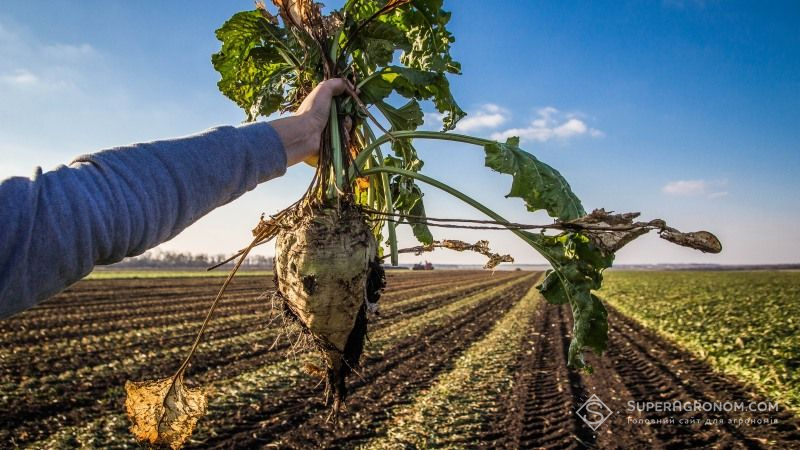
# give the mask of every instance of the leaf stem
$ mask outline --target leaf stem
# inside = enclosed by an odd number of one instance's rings
[[[394,267],[399,264],[397,236],[396,235],[396,228],[397,224],[387,220],[388,242],[390,247],[391,263]],[[394,202],[388,175],[386,172],[380,174],[383,188],[383,192],[385,203],[386,213],[394,213]],[[375,155],[374,155],[379,167],[383,167],[384,161],[382,153],[379,146],[374,149]],[[367,132],[371,143],[376,140],[375,136],[370,126],[366,124],[364,127]]]
[[[438,188],[448,193],[470,205],[499,223],[511,225],[511,223],[489,208],[465,194],[457,190],[442,182],[416,172],[398,168],[385,166],[379,166],[366,169],[361,172],[364,176],[372,174],[385,173],[390,173],[404,176],[412,178]],[[534,240],[530,234],[518,229],[512,227],[508,229],[522,239],[536,250],[555,267],[561,267],[557,261],[546,255],[544,248],[539,243]]]
[[[384,135],[374,140],[361,151],[355,160],[353,166],[360,169],[369,155],[383,144],[395,139],[412,139],[417,138],[458,142],[482,146],[496,142],[496,141],[465,135],[451,133],[424,131],[396,131],[390,136]],[[362,175],[370,173],[393,173],[413,178],[443,190],[469,204],[493,219],[504,224],[510,223],[497,213],[457,190],[439,181],[412,171],[391,167],[381,166],[362,171]],[[573,303],[572,293],[566,287],[570,285],[563,272],[564,266],[556,259],[548,255],[544,247],[535,239],[537,235],[517,229],[508,229],[536,250],[550,263],[559,279],[565,287],[565,291],[570,303]],[[387,224],[392,225],[391,220]]]
[[[383,144],[395,139],[412,139],[417,138],[458,142],[481,146],[495,143],[496,141],[460,134],[428,131],[397,131],[389,135],[384,135],[374,140],[359,153],[354,162],[351,172],[356,168],[361,168],[368,156]],[[439,181],[412,171],[391,167],[381,166],[362,171],[362,176],[371,173],[393,173],[413,178],[443,190],[469,204],[496,221],[506,224],[510,223],[501,216],[480,203],[457,190]],[[572,303],[572,294],[566,288],[569,284],[562,272],[563,266],[558,260],[548,255],[543,246],[535,239],[536,235],[517,229],[508,229],[539,252],[551,265],[564,286],[568,299]],[[386,223],[391,226],[393,222]],[[348,176],[353,177],[352,173]]]
[[[367,169],[361,172],[364,176],[375,173],[392,173],[409,177],[433,186],[438,188],[454,196],[480,211],[501,224],[510,224],[510,222],[484,205],[459,191],[442,182],[418,173],[398,168],[383,166]],[[556,275],[564,286],[564,291],[570,304],[574,304],[574,300],[571,291],[567,288],[571,283],[567,280],[563,271],[564,266],[556,259],[547,254],[544,247],[535,240],[536,235],[517,229],[509,228],[509,231],[515,234],[538,252],[548,261],[555,270]],[[456,136],[477,140],[486,141],[478,138],[470,138],[469,136],[451,135]],[[434,133],[431,134],[444,135],[446,133]],[[393,261],[396,251],[393,251]],[[431,133],[429,132],[414,132],[417,133]],[[392,221],[387,222],[391,227]]]
[[[504,224],[509,223],[504,218],[474,199],[442,182],[416,172],[411,171],[399,168],[384,166],[378,166],[361,171],[362,175],[366,176],[371,174],[384,173],[388,173],[405,176],[418,180],[438,188],[452,195],[477,209],[497,222]]]
[[[334,181],[337,192],[342,192],[345,183],[344,180],[344,173],[342,149],[340,133],[337,102],[333,101],[331,104],[331,110],[330,114],[329,125],[331,136],[332,161],[334,174]]]
[[[287,63],[297,69],[301,68],[301,63],[297,58],[292,52],[287,45],[272,32],[267,25],[261,23],[262,28],[269,34],[272,39],[271,43],[278,44],[278,46],[276,49],[281,55]]]
[[[413,139],[418,138],[436,140],[442,140],[465,143],[474,145],[483,146],[497,142],[491,140],[453,133],[448,133],[428,131],[394,131],[390,134],[385,134],[375,139],[361,151],[355,160],[355,167],[361,168],[368,157],[376,148],[390,141],[400,139]]]
[[[330,58],[334,65],[337,63],[339,54],[340,46],[340,40],[344,30],[340,29],[334,36],[332,40],[330,51]]]
[[[228,286],[232,280],[250,251],[257,243],[261,239],[260,235],[255,237],[248,247],[244,249],[235,266],[231,271],[223,284],[209,309],[192,346],[189,352],[181,365],[174,375],[173,384],[175,379],[182,376],[188,366],[190,360],[196,351],[212,315],[223,296]]]

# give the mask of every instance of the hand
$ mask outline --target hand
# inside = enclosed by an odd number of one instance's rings
[[[339,78],[324,81],[317,85],[311,93],[304,99],[294,116],[274,121],[271,124],[282,140],[287,156],[287,165],[290,166],[304,160],[311,165],[316,165],[319,155],[320,137],[328,122],[332,98],[345,92],[348,86],[353,89],[352,85],[346,80]]]
[[[302,160],[312,166],[316,166],[319,159],[319,138],[328,122],[332,98],[345,92],[348,86],[353,89],[352,85],[347,81],[341,78],[335,78],[324,81],[316,86],[308,96],[303,101],[295,113],[297,116],[302,116],[308,121],[307,125],[312,136],[317,136],[317,139],[313,146],[311,154]]]

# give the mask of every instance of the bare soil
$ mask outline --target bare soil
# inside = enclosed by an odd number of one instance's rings
[[[629,411],[629,402],[665,401],[674,402],[759,402],[768,400],[756,394],[737,381],[719,374],[705,363],[609,307],[610,339],[609,349],[602,358],[588,357],[595,373],[588,375],[567,369],[564,364],[567,353],[572,322],[566,309],[542,303],[531,327],[537,331],[532,340],[532,353],[520,359],[517,384],[511,399],[504,400],[508,408],[504,423],[506,434],[496,433],[497,440],[491,443],[495,448],[526,448],[569,449],[592,448],[610,449],[761,448],[800,448],[800,422],[784,408],[778,412],[648,412]],[[585,401],[594,394],[607,405],[612,415],[594,432],[576,413]],[[774,425],[736,425],[731,421],[748,419],[777,420]],[[642,419],[655,421],[672,419],[672,423],[645,424],[634,422]],[[722,420],[723,424],[707,423],[708,420]]]
[[[685,448],[800,448],[800,422],[783,407],[780,412],[628,412],[628,401],[731,402],[769,401],[735,380],[716,373],[708,365],[611,308],[610,312],[610,348],[602,358],[589,357],[595,372],[589,376],[565,367],[572,323],[567,309],[542,303],[530,323],[530,333],[516,362],[513,391],[494,395],[500,408],[481,417],[479,441],[460,443],[465,448],[544,448],[549,449],[612,448],[680,449]],[[124,381],[167,375],[178,365],[221,280],[184,277],[180,279],[100,280],[82,282],[45,304],[0,323],[0,449],[24,446],[58,431],[122,409]],[[530,279],[460,312],[444,324],[397,341],[383,354],[366,353],[361,370],[349,380],[350,398],[337,426],[328,421],[317,380],[308,376],[278,397],[263,398],[251,407],[219,415],[217,420],[202,423],[205,430],[216,430],[196,448],[353,448],[381,435],[395,406],[408,404],[416,394],[429,388],[472,343],[479,341],[533,284]],[[273,286],[270,277],[247,277],[235,281],[189,372],[190,379],[205,384],[231,378],[284,359],[289,343],[259,342],[269,331],[269,305],[261,294]],[[399,275],[389,272],[389,287],[379,303],[386,309],[377,326],[398,324],[520,276],[526,273],[442,272]],[[593,393],[605,403],[613,413],[595,432],[575,413]],[[153,350],[177,349],[136,363],[123,363],[131,354]],[[740,419],[769,419],[775,423],[757,425],[737,424]],[[632,421],[671,419],[674,423],[644,424]],[[223,341],[251,332],[253,339]],[[407,302],[411,296],[428,295],[427,300]],[[709,418],[723,423],[706,424]]]

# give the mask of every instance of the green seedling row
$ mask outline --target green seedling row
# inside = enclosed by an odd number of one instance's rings
[[[720,371],[735,376],[796,411],[800,410],[800,271],[662,272],[625,272],[613,271],[607,274],[606,282],[599,295],[616,308],[688,349]]]

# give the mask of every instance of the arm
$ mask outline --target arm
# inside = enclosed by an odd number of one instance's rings
[[[0,183],[0,318],[19,312],[55,294],[90,273],[95,264],[109,264],[143,252],[169,239],[212,210],[233,200],[262,182],[283,174],[288,166],[312,156],[318,149],[320,135],[327,120],[331,97],[342,93],[343,80],[331,80],[318,86],[293,117],[237,127],[219,127],[193,136],[111,149],[78,158],[69,165],[44,174],[39,168],[33,178],[14,177]]]
[[[117,148],[79,157],[71,164],[43,174],[40,168],[33,178],[13,177],[0,184],[0,201],[2,213],[0,224],[0,318],[27,308],[53,295],[91,272],[95,264],[109,264],[143,252],[173,237],[189,225],[216,207],[227,203],[253,188],[259,183],[283,174],[286,169],[287,156],[275,130],[265,122],[241,127],[219,127],[194,136]]]

